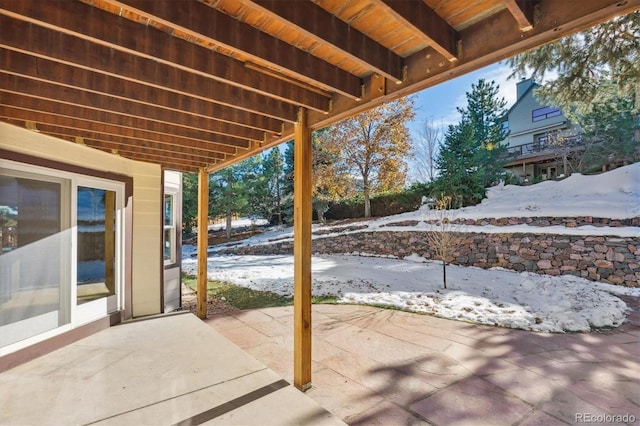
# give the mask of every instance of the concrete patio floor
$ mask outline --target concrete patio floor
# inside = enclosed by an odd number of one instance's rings
[[[64,425],[87,424],[142,425],[192,425],[201,424],[224,425],[341,425],[345,424],[310,398],[287,383],[282,378],[210,328],[189,312],[127,323],[107,329],[46,355],[0,374],[0,425]]]
[[[640,422],[640,316],[637,299],[627,299],[634,309],[623,326],[617,329],[584,334],[547,334],[483,326],[392,310],[350,305],[313,305],[313,387],[306,394],[350,425],[405,425],[424,424],[447,425],[555,425],[583,423],[618,424]],[[208,324],[287,380],[292,380],[293,354],[293,312],[291,307],[280,307],[216,315],[207,320]],[[594,417],[603,415],[627,417]]]

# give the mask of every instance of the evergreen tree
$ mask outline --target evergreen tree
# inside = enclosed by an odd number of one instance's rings
[[[474,129],[470,122],[464,120],[456,125],[450,125],[445,133],[444,142],[436,159],[436,164],[439,174],[433,185],[434,196],[438,199],[449,198],[453,207],[458,207],[477,204],[485,195],[485,191],[478,161],[480,148],[474,136]]]
[[[211,217],[226,217],[226,236],[230,240],[232,232],[232,220],[234,216],[240,216],[248,214],[264,215],[267,209],[269,195],[267,183],[262,172],[262,164],[260,156],[255,156],[210,175],[210,185],[209,210]]]
[[[619,95],[626,94],[635,100],[633,113],[637,115],[640,104],[640,68],[639,64],[640,50],[640,10],[614,19],[576,34],[564,37],[556,41],[517,55],[508,61],[513,71],[511,76],[528,77],[543,83],[534,93],[547,103],[561,107],[565,113],[573,111],[583,114],[589,112],[594,102],[600,93],[602,83],[611,80],[617,85]],[[557,77],[544,82],[544,77],[550,72],[557,73]]]
[[[482,186],[487,187],[496,184],[504,175],[504,167],[507,149],[506,144],[502,143],[508,135],[508,131],[504,130],[502,126],[502,119],[507,115],[505,98],[498,98],[499,87],[494,81],[488,82],[481,78],[476,85],[472,85],[472,90],[466,94],[468,104],[465,109],[458,108],[463,120],[468,120],[473,130],[473,137],[477,146],[476,161],[481,178]]]
[[[466,93],[467,101],[467,108],[457,108],[461,115],[461,121],[456,125],[449,126],[445,136],[445,141],[435,162],[440,174],[434,184],[434,189],[436,197],[450,196],[454,206],[477,204],[485,195],[485,188],[498,182],[504,175],[503,169],[506,147],[502,142],[509,133],[502,128],[502,119],[506,114],[504,99],[498,98],[499,87],[494,81],[490,82],[480,79],[477,84],[473,84],[471,91]]]
[[[283,224],[283,205],[284,177],[284,162],[281,150],[277,147],[270,150],[263,160],[263,171],[264,177],[267,187],[267,191],[270,196],[268,202],[269,206],[265,218],[269,219],[271,223]]]
[[[293,217],[293,196],[294,188],[293,190],[294,172],[294,141],[287,141],[284,154],[284,164],[283,193],[282,203],[283,209],[283,216],[288,223],[292,223]]]
[[[581,172],[591,169],[598,169],[611,160],[622,160],[626,162],[638,161],[638,133],[640,133],[640,121],[636,113],[637,109],[634,98],[631,94],[620,95],[615,83],[601,84],[601,90],[591,106],[589,112],[576,115],[575,119],[582,128],[585,147],[584,155],[578,157],[579,164],[573,167]]]
[[[196,227],[198,211],[198,176],[194,173],[184,173],[182,176],[183,181],[182,192],[182,217],[183,223],[182,225],[183,233],[187,234],[191,234],[194,226]]]

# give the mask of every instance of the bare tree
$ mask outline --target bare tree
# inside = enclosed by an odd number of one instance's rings
[[[452,222],[448,215],[451,213],[451,205],[454,197],[450,195],[444,195],[435,201],[434,208],[436,211],[436,230],[427,233],[427,241],[432,248],[436,256],[442,260],[443,270],[443,285],[445,289],[447,288],[446,271],[446,267],[453,255],[459,243],[458,239],[454,234],[452,228]]]
[[[435,161],[442,139],[442,129],[436,127],[431,119],[428,117],[424,119],[418,140],[414,142],[413,151],[415,170],[415,177],[420,182],[432,182],[435,178],[436,168]]]

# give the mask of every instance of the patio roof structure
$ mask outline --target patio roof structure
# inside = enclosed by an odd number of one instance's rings
[[[303,389],[310,380],[311,132],[391,100],[411,94],[639,8],[640,0],[583,0],[578,4],[561,0],[83,0],[1,0],[0,13],[0,120],[126,158],[160,165],[166,169],[200,173],[200,230],[206,223],[208,174],[289,140],[296,139],[296,232],[296,386]],[[200,285],[206,285],[206,238],[199,241]]]

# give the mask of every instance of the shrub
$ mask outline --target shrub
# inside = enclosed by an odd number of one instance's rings
[[[418,184],[399,192],[385,193],[376,195],[371,198],[371,211],[373,217],[379,217],[392,215],[416,210],[421,206],[423,197],[428,195],[429,191],[428,185],[424,184]],[[338,203],[331,203],[325,217],[330,220],[337,220],[364,217],[364,198],[360,196],[354,198],[342,201]]]

